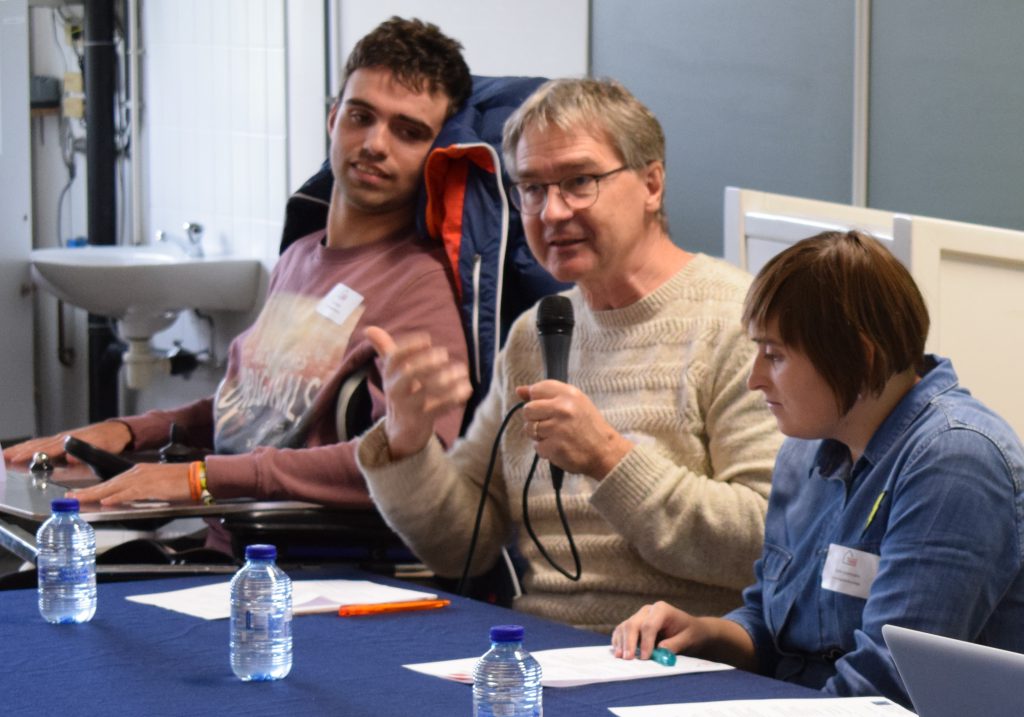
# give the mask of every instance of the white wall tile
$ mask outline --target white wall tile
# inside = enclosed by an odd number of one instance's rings
[[[216,169],[217,159],[215,147],[214,130],[210,129],[201,129],[196,132],[195,153],[198,159],[193,179],[198,201],[197,208],[197,217],[203,217],[212,216],[216,210]]]
[[[231,185],[231,204],[226,208],[231,217],[247,217],[249,213],[249,207],[246,189],[247,183],[248,165],[244,138],[241,134],[233,133],[228,137],[231,150],[230,174],[227,178]]]
[[[267,119],[266,132],[272,136],[284,136],[287,130],[286,125],[286,117],[287,107],[285,78],[286,70],[286,57],[284,49],[272,49],[267,51],[266,62],[265,91]]]
[[[267,89],[266,85],[267,71],[267,51],[262,48],[250,48],[247,53],[247,65],[246,69],[247,87],[247,115],[245,125],[248,132],[253,133],[265,134],[267,130]]]
[[[230,51],[226,44],[219,44],[210,47],[210,62],[208,69],[211,81],[211,101],[207,108],[208,114],[209,128],[216,130],[225,130],[231,111],[233,77],[231,76]]]
[[[192,27],[188,37],[195,47],[208,47],[215,43],[220,29],[214,24],[216,3],[205,0],[197,2],[193,0],[190,12],[192,23]],[[182,15],[186,14],[183,8]]]
[[[285,8],[284,3],[274,0],[265,0],[266,24],[266,31],[265,44],[268,49],[285,50],[285,36],[286,32],[285,23]]]
[[[227,116],[227,125],[232,132],[243,132],[248,130],[246,117],[248,110],[248,51],[242,46],[232,45],[229,50],[229,91],[231,100]]]
[[[247,0],[230,0],[229,4],[230,8],[227,27],[229,43],[231,47],[246,47],[249,43],[248,35],[247,10],[250,4]]]
[[[211,44],[226,47],[231,44],[231,29],[233,25],[232,10],[232,3],[228,0],[207,0],[210,14],[210,24],[212,28]]]
[[[269,191],[268,186],[268,155],[267,136],[258,134],[253,134],[246,137],[246,152],[249,163],[248,182],[248,190],[251,200],[251,210],[250,217],[255,221],[266,220],[268,216]]]
[[[214,204],[213,211],[218,223],[223,225],[226,217],[230,216],[232,208],[233,188],[233,172],[231,163],[232,153],[232,146],[229,133],[225,130],[220,129],[213,132],[214,146],[212,165]]]
[[[248,43],[250,47],[266,47],[267,41],[267,23],[266,0],[251,0],[247,5],[247,13],[245,17],[248,22]]]
[[[204,248],[209,252],[230,252],[262,260],[269,270],[276,262],[287,194],[285,0],[143,0],[143,66],[144,134],[143,162],[146,170],[148,239],[159,229],[182,235],[182,222],[198,221],[205,227]],[[174,336],[184,337],[187,348],[206,341],[184,318],[156,342],[163,347]],[[173,383],[162,382],[139,395],[139,408],[166,402]],[[229,321],[218,332],[243,328]],[[217,341],[225,347],[231,336],[218,336]]]

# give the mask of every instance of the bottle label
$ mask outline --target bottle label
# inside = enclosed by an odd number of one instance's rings
[[[251,637],[255,639],[264,638],[285,638],[291,636],[291,614],[275,615],[265,611],[246,610],[244,626],[246,631],[253,633]]]
[[[39,580],[50,583],[79,583],[92,582],[94,578],[89,565],[62,565],[58,563],[50,563],[40,560],[38,567]]]

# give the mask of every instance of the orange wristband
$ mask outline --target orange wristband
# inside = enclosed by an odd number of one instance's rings
[[[206,489],[206,476],[205,463],[202,461],[196,461],[189,464],[188,475],[190,497],[195,502],[200,502]]]

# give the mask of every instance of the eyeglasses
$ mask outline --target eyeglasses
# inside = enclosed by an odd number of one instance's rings
[[[540,214],[546,207],[550,187],[555,186],[562,201],[572,210],[581,210],[594,206],[599,196],[599,181],[627,169],[626,165],[601,174],[584,174],[571,176],[555,182],[540,183],[532,182],[514,184],[511,194],[512,203],[522,214],[531,216]]]

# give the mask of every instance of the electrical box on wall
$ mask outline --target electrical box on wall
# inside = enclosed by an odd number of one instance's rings
[[[41,76],[31,76],[30,93],[30,105],[33,109],[57,107],[61,104],[61,87],[59,79],[55,77]]]

